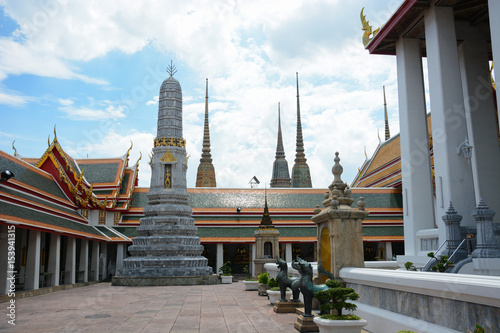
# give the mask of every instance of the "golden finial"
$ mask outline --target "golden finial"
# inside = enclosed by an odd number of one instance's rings
[[[376,36],[380,29],[380,27],[375,30],[372,35],[372,27],[366,19],[366,15],[363,15],[364,7],[363,7],[361,11],[360,15],[362,26],[362,30],[364,31],[362,39],[363,41],[363,45],[365,46],[370,42],[372,38]],[[369,36],[373,35],[372,36],[372,37]]]
[[[380,135],[379,133],[379,129],[377,127],[377,134],[379,142],[380,144],[381,140]]]
[[[367,153],[366,150],[366,146],[365,144],[364,149],[365,158],[368,159]]]
[[[128,161],[131,149],[133,148],[133,143],[131,140],[131,145],[129,149],[127,151],[126,156],[125,167],[128,167]]]
[[[139,162],[142,158],[142,152],[140,152],[140,156],[136,163],[137,168],[139,166]]]
[[[48,136],[48,145],[50,148],[51,143],[50,145],[50,133]]]
[[[177,71],[176,67],[172,65],[174,64],[173,63],[171,59],[171,63],[169,68],[167,68],[167,71],[170,75],[170,77],[174,77],[173,76]]]
[[[12,147],[14,151],[14,156],[18,156],[17,151],[14,145],[15,141],[15,139],[12,143]]]
[[[57,141],[56,127],[56,123],[54,126],[54,137],[55,135],[54,140],[55,141]]]

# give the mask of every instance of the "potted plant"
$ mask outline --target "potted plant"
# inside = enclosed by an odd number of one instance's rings
[[[280,299],[281,298],[281,294],[279,285],[276,279],[271,277],[268,281],[267,285],[269,289],[267,290],[266,291],[271,305],[274,305],[276,301]],[[292,294],[291,290],[287,288],[287,299],[289,299],[290,298]]]
[[[221,283],[225,284],[229,284],[232,283],[232,276],[231,274],[232,270],[230,266],[230,261],[228,261],[222,265],[219,269],[220,272],[221,270]]]
[[[255,279],[250,276],[248,270],[248,265],[246,265],[243,269],[243,273],[247,275],[247,278],[243,281],[245,286],[245,290],[250,291],[254,291],[258,290],[258,283],[259,285],[258,279]]]
[[[347,301],[356,301],[360,296],[351,288],[343,288],[340,282],[335,280],[327,280],[326,285],[330,288],[316,293],[315,297],[322,302],[321,309],[322,315],[313,319],[319,329],[320,333],[334,332],[353,333],[360,333],[363,327],[367,325],[367,321],[353,314],[343,314],[341,310],[353,311],[358,307],[354,304]]]
[[[438,259],[435,255],[434,252],[429,252],[427,257],[433,258],[437,261],[436,265],[431,268],[433,272],[434,271],[445,272],[445,271],[454,264],[452,262],[448,260],[448,256],[444,255],[440,255]]]
[[[269,275],[268,273],[261,273],[258,278],[258,292],[259,296],[267,296],[267,289],[269,289],[267,283],[268,283]]]

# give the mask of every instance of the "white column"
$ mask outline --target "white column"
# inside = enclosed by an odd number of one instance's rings
[[[7,294],[10,286],[10,280],[7,280],[8,277],[10,277],[9,271],[14,271],[14,269],[9,267],[9,256],[10,258],[9,252],[8,225],[0,225],[0,295]],[[17,254],[13,251],[15,255],[19,255]]]
[[[467,135],[464,106],[464,101],[462,89],[453,11],[453,7],[431,7],[425,16],[425,26],[429,79],[430,98],[432,114],[432,128],[436,190],[436,220],[439,230],[439,243],[445,242],[446,232],[444,224],[440,217],[444,215],[451,201],[456,209],[463,212],[464,219],[461,225],[474,225],[473,219],[466,212],[472,212],[475,207],[471,167],[465,159],[457,154],[457,146],[462,143]]]
[[[92,241],[92,250],[91,267],[91,271],[93,271],[93,274],[92,281],[97,281],[99,277],[99,254],[100,242],[96,241]]]
[[[120,270],[123,266],[123,260],[125,257],[125,248],[126,244],[121,243],[117,245],[117,249],[115,275],[117,274],[118,270]]]
[[[217,244],[216,259],[216,265],[215,274],[220,274],[219,268],[223,265],[223,244],[219,243]],[[252,255],[254,255],[254,251],[252,251]]]
[[[100,246],[100,260],[102,260],[102,272],[99,272],[102,274],[102,278],[103,280],[107,278],[108,273],[107,268],[107,243],[102,243]]]
[[[83,239],[81,240],[80,251],[80,255],[79,266],[78,271],[84,273],[78,273],[79,275],[77,278],[83,274],[83,281],[81,282],[88,282],[88,251],[88,241],[87,239]]]
[[[293,261],[292,252],[292,243],[286,243],[285,246],[285,261],[289,263]]]
[[[490,30],[492,51],[494,64],[496,64],[495,76],[495,80],[497,88],[497,92],[496,96],[497,100],[497,106],[500,106],[500,95],[498,92],[498,87],[500,83],[500,70],[498,69],[500,66],[500,20],[498,19],[500,16],[500,2],[497,0],[489,0],[488,3],[489,16]]]
[[[421,54],[420,41],[415,39],[407,39],[401,38],[396,45],[399,110],[402,181],[404,220],[405,250],[405,256],[416,256],[418,252],[416,233],[421,230],[434,228],[435,224],[433,201],[432,179],[430,159],[426,109]]]
[[[61,239],[59,234],[52,233],[50,236],[49,263],[48,261],[48,271],[52,273],[51,280],[49,284],[51,286],[58,286],[60,283],[59,278],[60,280],[60,249]]]
[[[68,237],[67,240],[66,259],[65,266],[65,270],[70,272],[66,274],[64,283],[67,284],[75,284],[76,280],[76,239],[72,237]]]
[[[393,256],[392,247],[392,242],[387,242],[385,243],[386,255],[386,260],[392,260]]]
[[[39,289],[40,269],[40,255],[41,235],[41,231],[29,230],[29,237],[27,253],[26,270],[26,277],[25,290],[34,290]]]
[[[500,213],[500,197],[497,192],[500,187],[500,149],[498,139],[498,128],[496,124],[496,118],[492,88],[490,78],[488,54],[488,43],[473,35],[463,41],[459,47],[459,55],[462,79],[462,84],[465,97],[465,109],[469,143],[473,146],[471,162],[474,183],[475,201],[479,202],[480,196],[487,202],[489,207],[495,211]],[[458,212],[463,215],[471,212]]]
[[[251,244],[252,250],[251,267],[251,271],[253,276],[255,276],[255,265],[254,261],[256,257],[256,244],[254,243]]]

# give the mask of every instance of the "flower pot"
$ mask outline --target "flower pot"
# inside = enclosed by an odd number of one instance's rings
[[[281,292],[279,291],[275,291],[267,290],[268,297],[271,304],[274,305],[278,299],[279,300],[281,297]],[[286,291],[286,299],[288,300],[291,298],[292,294],[292,292],[290,291]]]
[[[232,278],[234,277],[230,276],[221,276],[221,283],[224,284],[231,284],[232,282]]]
[[[259,285],[258,281],[249,281],[245,280],[243,281],[245,285],[245,290],[250,291],[257,291],[258,289],[258,285]]]
[[[333,320],[323,319],[319,317],[314,317],[313,321],[318,327],[320,333],[361,333],[363,327],[367,325],[367,321],[363,319],[357,320]]]

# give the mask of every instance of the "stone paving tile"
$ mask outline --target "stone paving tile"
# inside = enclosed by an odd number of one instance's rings
[[[18,300],[16,303],[17,325],[13,326],[0,321],[0,331],[11,332],[159,332],[178,332],[182,333],[197,332],[237,333],[264,332],[298,332],[292,327],[297,316],[293,314],[275,314],[267,298],[258,296],[257,292],[244,291],[244,286],[241,282],[227,285],[195,286],[123,287],[113,287],[107,282]]]

